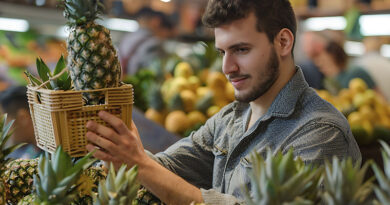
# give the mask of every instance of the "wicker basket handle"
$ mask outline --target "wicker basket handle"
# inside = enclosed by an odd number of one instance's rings
[[[65,68],[61,71],[61,72],[56,75],[52,77],[49,77],[49,80],[46,81],[36,88],[38,89],[42,88],[42,87],[47,85],[51,80],[54,80],[58,78],[64,73],[69,70],[68,69],[67,67]]]

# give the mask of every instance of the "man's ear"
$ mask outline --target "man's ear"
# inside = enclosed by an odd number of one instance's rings
[[[294,37],[293,33],[288,29],[287,28],[283,28],[277,35],[275,38],[275,48],[278,52],[281,57],[284,57],[290,55],[292,52],[293,47],[295,38]]]

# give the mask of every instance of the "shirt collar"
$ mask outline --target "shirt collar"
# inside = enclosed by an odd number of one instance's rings
[[[267,114],[269,114],[272,116],[282,117],[286,117],[290,115],[294,112],[296,105],[301,95],[304,91],[306,89],[309,87],[306,81],[305,80],[303,73],[300,67],[296,66],[296,72],[286,85],[282,89],[277,96],[271,105],[269,109]]]
[[[263,116],[263,120],[268,119],[273,116],[278,117],[287,117],[293,113],[296,105],[302,93],[309,87],[307,83],[304,78],[303,72],[299,66],[296,66],[296,72],[293,76],[288,82],[282,89],[276,97],[265,115]],[[242,113],[250,109],[249,103],[244,103],[236,102],[236,106],[234,106],[234,109],[237,114]]]

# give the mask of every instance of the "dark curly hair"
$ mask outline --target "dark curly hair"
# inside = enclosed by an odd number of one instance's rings
[[[266,33],[266,34],[271,43],[277,34],[284,28],[289,29],[293,34],[295,39],[297,25],[295,15],[290,3],[289,0],[209,0],[207,7],[202,19],[204,25],[213,28],[230,23],[233,21],[245,18],[253,11],[257,19],[257,31]]]

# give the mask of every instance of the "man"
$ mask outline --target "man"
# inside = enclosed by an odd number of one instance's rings
[[[22,143],[26,143],[28,144],[15,151],[8,156],[10,158],[19,158],[30,159],[38,157],[42,152],[36,145],[33,125],[29,110],[29,108],[26,93],[27,90],[25,86],[13,86],[8,88],[0,93],[0,97],[1,111],[8,114],[7,119],[10,120],[15,120],[13,126],[14,130],[12,135],[9,141],[9,146]]]
[[[197,131],[173,145],[164,152],[151,156],[144,151],[134,124],[130,130],[117,118],[105,112],[98,113],[100,117],[111,125],[113,129],[108,128],[91,121],[86,126],[90,131],[85,135],[92,144],[86,147],[91,151],[98,147],[102,148],[94,154],[97,158],[114,163],[118,168],[123,162],[131,166],[137,164],[139,168],[139,182],[168,204],[188,204],[193,201],[209,204],[243,204],[242,186],[251,184],[247,172],[251,166],[246,159],[253,150],[264,154],[267,146],[274,151],[281,150],[285,152],[293,146],[295,156],[301,156],[306,163],[322,163],[333,156],[344,157],[350,156],[355,160],[360,160],[360,152],[348,126],[346,119],[332,106],[318,96],[306,83],[301,70],[295,66],[292,54],[296,26],[294,14],[288,0],[209,0],[203,21],[207,26],[215,28],[216,47],[223,57],[223,71],[235,88],[236,101],[228,105],[210,119]]]

